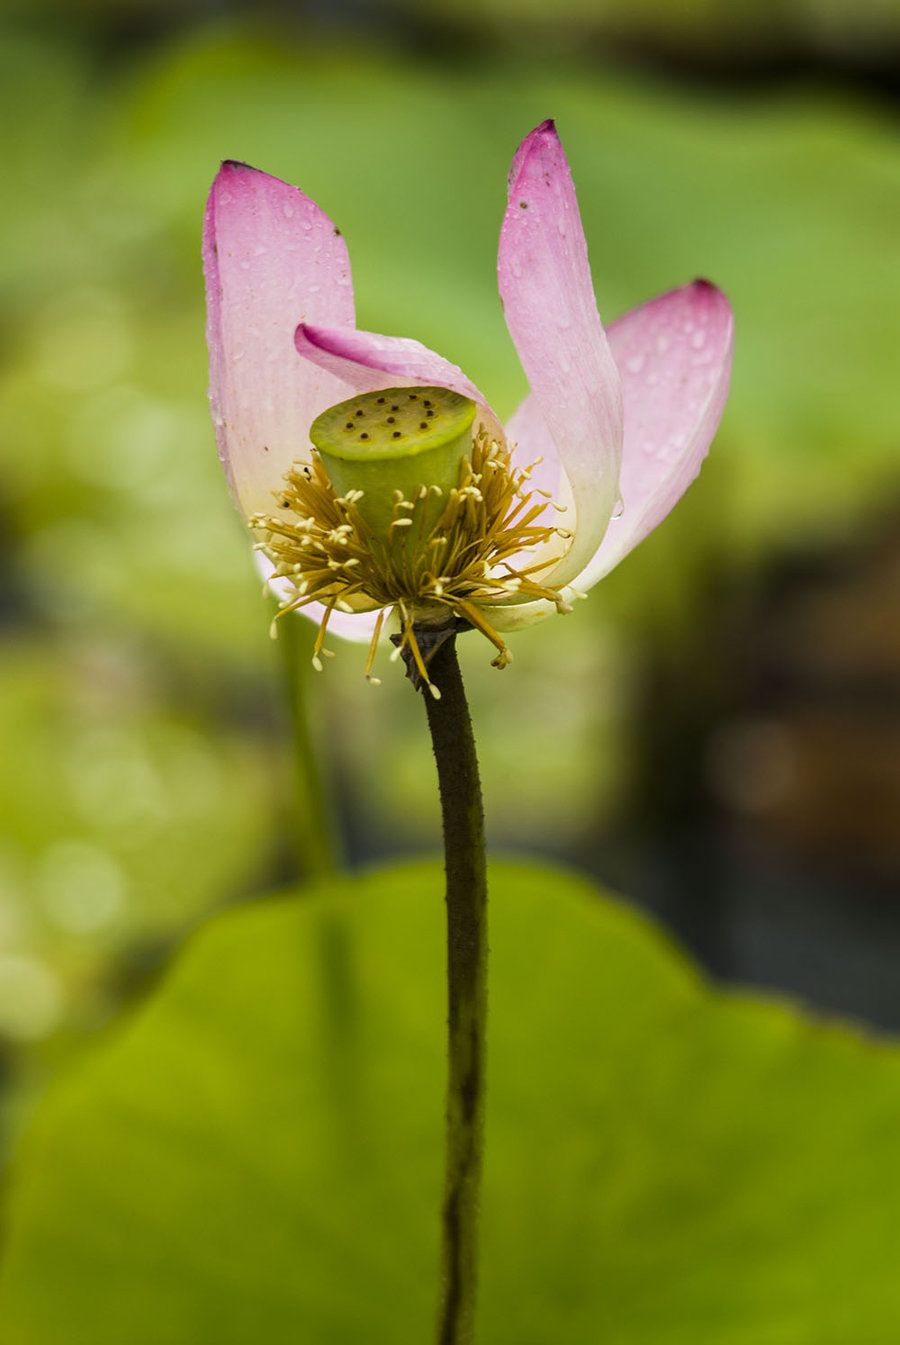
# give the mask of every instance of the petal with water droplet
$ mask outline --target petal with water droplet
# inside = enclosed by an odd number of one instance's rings
[[[498,271],[506,321],[539,409],[571,487],[576,509],[575,539],[562,563],[543,578],[554,584],[567,582],[585,566],[601,541],[616,498],[622,441],[622,403],[620,378],[597,312],[583,231],[568,165],[552,121],[537,127],[518,149],[510,176],[508,202],[501,232]]]
[[[351,394],[346,385],[320,368],[297,358],[292,338],[298,322],[304,318],[325,323],[353,325],[354,313],[349,261],[344,241],[324,212],[296,188],[244,164],[226,162],[213,182],[204,219],[204,263],[208,309],[207,337],[210,351],[210,396],[219,452],[234,496],[244,515],[272,509],[272,493],[293,461],[309,454],[308,428],[316,414]]]
[[[655,299],[624,315],[609,327],[609,342],[623,375],[625,406],[625,438],[620,482],[624,508],[621,516],[612,519],[599,550],[574,584],[584,590],[602,578],[668,514],[698,473],[718,425],[727,396],[733,344],[733,314],[723,293],[705,281],[698,281]],[[704,339],[698,350],[696,335],[702,331]],[[694,335],[685,328],[689,317]]]

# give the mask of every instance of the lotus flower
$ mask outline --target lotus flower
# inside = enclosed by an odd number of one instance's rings
[[[236,504],[261,539],[262,564],[286,611],[296,609],[320,623],[315,662],[328,626],[342,636],[371,640],[369,668],[386,611],[400,613],[405,639],[414,642],[416,622],[450,614],[482,629],[500,650],[499,666],[509,659],[501,634],[561,612],[602,578],[668,514],[700,469],[722,413],[729,381],[734,321],[726,297],[707,281],[696,281],[630,310],[604,331],[596,307],[584,236],[568,165],[552,120],[526,137],[513,159],[499,247],[499,283],[506,321],[530,386],[530,393],[504,429],[481,393],[457,367],[415,340],[357,330],[345,240],[320,208],[298,189],[241,163],[224,162],[210,192],[204,229],[212,408],[219,452]],[[395,490],[392,540],[402,535],[408,559],[411,534],[431,537],[429,559],[414,558],[421,590],[407,586],[359,510],[363,490],[335,491],[310,442],[310,426],[337,404],[347,403],[348,432],[358,403],[404,397],[407,410],[428,392],[474,404],[470,450],[463,455],[463,475],[445,490],[446,514],[416,528],[408,526],[416,501]],[[464,532],[480,509],[477,539]],[[462,553],[477,564],[452,569]],[[489,478],[493,503],[484,502]]]

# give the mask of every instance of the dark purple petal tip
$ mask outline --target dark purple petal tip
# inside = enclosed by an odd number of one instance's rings
[[[242,161],[228,159],[221,162],[220,171],[247,171],[256,173],[261,171]]]

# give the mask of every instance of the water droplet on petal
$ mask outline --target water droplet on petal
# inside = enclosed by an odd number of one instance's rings
[[[639,374],[643,368],[645,363],[645,357],[643,353],[639,353],[629,357],[626,361],[626,369],[633,374]]]
[[[293,218],[295,212],[293,204],[289,201],[285,201],[283,204],[283,212],[285,217],[289,219]]]

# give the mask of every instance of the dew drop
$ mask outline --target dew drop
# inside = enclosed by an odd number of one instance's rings
[[[623,498],[620,493],[617,498],[611,515],[612,519],[617,519],[623,516],[625,507]]]
[[[293,219],[295,212],[293,204],[289,201],[285,201],[283,204],[283,210],[284,216],[288,219]]]
[[[706,333],[702,330],[696,330],[691,339],[691,345],[695,350],[699,350],[704,346],[706,338]]]
[[[626,361],[626,369],[633,374],[639,374],[643,368],[645,363],[645,356],[642,352],[629,357]]]

